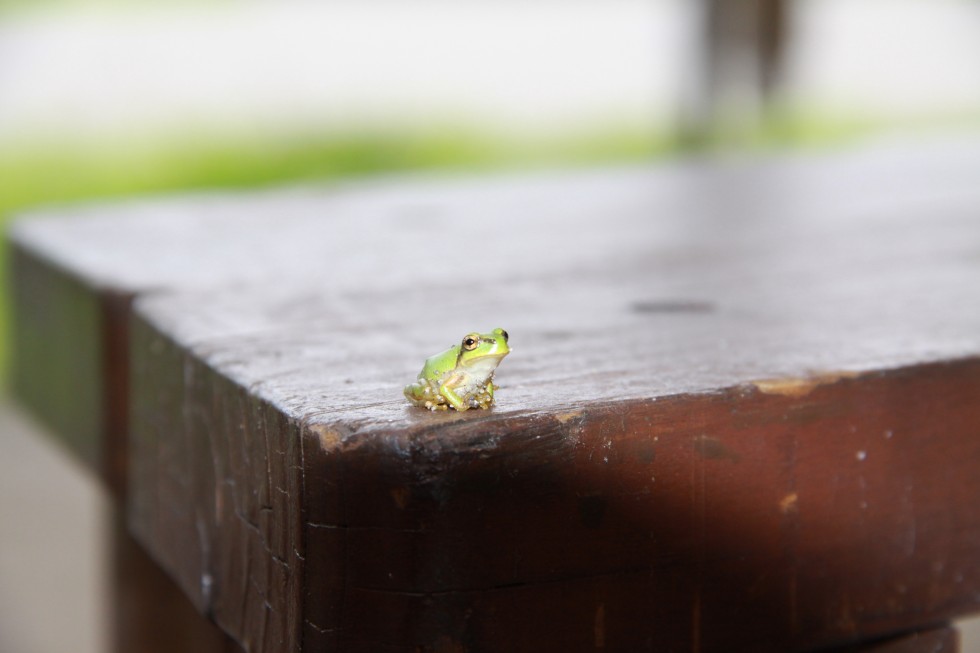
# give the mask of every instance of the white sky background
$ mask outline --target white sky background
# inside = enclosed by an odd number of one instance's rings
[[[792,26],[795,42],[787,63],[787,92],[795,102],[844,111],[859,111],[873,115],[899,117],[980,110],[980,2],[973,0],[798,0]]]
[[[11,14],[0,21],[0,138],[40,131],[95,133],[141,131],[184,124],[271,129],[309,125],[456,123],[526,131],[559,130],[596,124],[656,122],[666,126],[676,118],[694,73],[691,0],[538,0],[532,3],[434,0],[335,0],[328,2],[234,2],[199,6],[185,4],[147,9],[110,9]],[[864,115],[893,117],[980,109],[980,3],[967,0],[797,0],[792,28],[795,46],[789,56],[787,92],[794,105]]]

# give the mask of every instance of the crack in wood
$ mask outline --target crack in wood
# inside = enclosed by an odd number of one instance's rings
[[[643,566],[639,567],[589,574],[574,574],[564,575],[558,578],[503,583],[485,586],[448,588],[429,591],[410,591],[387,588],[363,586],[359,585],[352,588],[353,590],[393,596],[400,596],[420,598],[491,593],[526,588],[556,586],[586,582],[596,580],[619,578],[629,576],[642,576],[647,575],[654,571],[655,567]]]
[[[370,525],[372,526],[361,526],[342,524],[323,524],[307,522],[305,525],[312,528],[317,529],[340,531],[349,531],[356,532],[360,531],[369,532],[377,532],[415,534],[419,534],[436,533],[430,529],[418,528],[401,528]]]

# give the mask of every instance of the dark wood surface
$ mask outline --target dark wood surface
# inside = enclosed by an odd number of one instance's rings
[[[912,653],[956,653],[960,650],[958,632],[953,628],[947,626],[912,633],[871,643],[863,647],[851,649],[853,653]],[[840,653],[846,653],[846,649]]]
[[[130,535],[123,515],[113,514],[110,555],[111,578],[109,582],[111,609],[109,622],[110,650],[120,653],[241,653],[241,648],[219,628],[199,614],[183,592]]]
[[[89,390],[68,413],[129,422],[128,501],[133,532],[200,608],[251,651],[812,650],[882,638],[980,609],[980,473],[980,297],[979,142],[884,148],[810,159],[688,163],[654,168],[488,180],[398,180],[241,196],[176,199],[20,223],[13,233],[18,288],[39,288],[16,295],[17,344],[31,340],[37,323],[65,347],[20,347],[15,382],[23,396],[65,432],[60,402],[44,395],[44,380],[73,357],[124,361],[114,381],[107,363],[91,363]],[[491,412],[433,415],[410,408],[399,394],[425,358],[474,329],[510,330],[514,350],[498,371],[498,407]],[[122,452],[95,427],[74,436],[78,451]],[[112,408],[116,383],[128,387],[128,401]],[[131,326],[124,320],[129,297],[139,297]],[[114,318],[104,309],[107,296],[121,298]],[[107,323],[130,340],[104,338]],[[46,315],[74,303],[54,324]]]

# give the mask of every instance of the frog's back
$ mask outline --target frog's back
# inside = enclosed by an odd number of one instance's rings
[[[457,364],[459,349],[458,345],[426,359],[420,377],[427,379],[432,379],[447,372],[454,370]]]

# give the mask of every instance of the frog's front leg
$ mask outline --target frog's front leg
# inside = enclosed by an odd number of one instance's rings
[[[469,407],[462,397],[455,392],[454,388],[458,386],[462,379],[461,375],[456,374],[450,376],[441,383],[438,389],[438,393],[447,400],[454,409],[461,412],[467,410]]]

